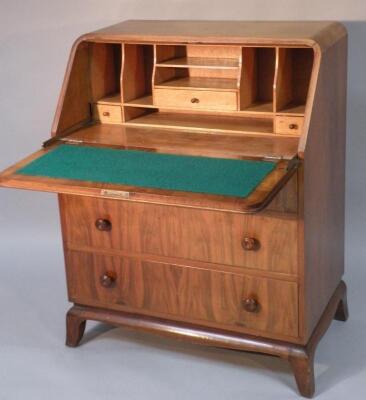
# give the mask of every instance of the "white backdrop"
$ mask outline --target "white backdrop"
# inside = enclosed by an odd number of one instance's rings
[[[259,399],[294,398],[295,384],[287,366],[279,360],[256,356],[160,341],[156,338],[117,330],[106,331],[98,326],[89,330],[89,338],[100,330],[104,332],[91,342],[75,350],[64,348],[64,314],[67,308],[61,241],[55,195],[0,189],[0,400],[27,399],[113,399],[118,397],[132,399],[158,398],[193,399],[197,398],[228,399],[241,397]],[[250,1],[189,0],[131,1],[118,0],[8,1],[0,0],[0,170],[38,148],[48,138],[71,44],[80,34],[127,19],[337,20],[344,22],[349,32],[349,69],[346,214],[346,278],[350,293],[350,320],[345,324],[335,322],[319,348],[316,359],[319,399],[361,399],[365,396],[366,362],[365,272],[366,249],[365,242],[366,210],[366,161],[366,4],[364,0]]]

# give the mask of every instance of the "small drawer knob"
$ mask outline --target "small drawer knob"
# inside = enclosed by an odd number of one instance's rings
[[[194,97],[194,98],[191,99],[191,103],[198,103],[201,101],[199,99]]]
[[[241,244],[242,244],[243,249],[247,251],[255,251],[259,249],[260,247],[260,242],[256,238],[250,237],[244,237]]]
[[[293,130],[298,129],[298,125],[297,124],[293,124],[293,123],[289,125],[289,129]]]
[[[242,300],[242,305],[245,311],[252,313],[258,312],[259,310],[259,303],[253,298],[247,298]]]
[[[110,231],[112,228],[112,224],[108,219],[104,219],[100,218],[101,219],[97,219],[95,223],[96,228],[101,231]]]
[[[100,281],[101,285],[106,288],[110,288],[113,287],[116,281],[116,274],[113,272],[107,272],[102,275],[101,274]]]
[[[103,116],[108,117],[110,116],[110,112],[106,111],[105,110],[102,114]]]

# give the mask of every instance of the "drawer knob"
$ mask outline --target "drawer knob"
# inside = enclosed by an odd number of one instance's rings
[[[258,312],[259,308],[259,303],[253,298],[247,298],[242,300],[242,305],[245,311],[252,313]]]
[[[116,274],[113,272],[106,272],[105,274],[101,275],[100,280],[101,285],[106,288],[110,288],[113,287],[116,281]]]
[[[104,219],[100,218],[101,219],[97,219],[95,223],[96,228],[101,231],[110,231],[112,228],[112,224],[108,219]]]
[[[293,130],[298,129],[298,125],[297,124],[293,124],[293,123],[289,125],[289,129]]]
[[[260,247],[260,241],[252,237],[244,237],[241,244],[242,244],[243,249],[247,251],[255,251],[259,249]]]
[[[194,98],[191,99],[191,103],[198,103],[201,101],[199,99],[194,97]]]
[[[110,112],[106,111],[105,110],[102,114],[103,116],[108,117],[110,116]]]

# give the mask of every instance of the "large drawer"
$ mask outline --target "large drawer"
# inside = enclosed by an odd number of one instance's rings
[[[142,313],[214,326],[226,327],[238,331],[258,331],[296,337],[298,333],[298,314],[297,283],[243,275],[176,265],[164,264],[136,259],[102,255],[87,252],[67,251],[66,256],[69,298],[75,303]]]
[[[220,110],[233,111],[237,111],[237,93],[234,91],[216,91],[176,89],[157,89],[154,90],[154,104],[159,107],[193,109]]]
[[[97,249],[107,249],[124,250],[136,253],[140,253],[237,266],[290,274],[297,274],[297,222],[295,218],[283,218],[255,215],[249,215],[218,211],[214,211],[113,200],[67,195],[62,195],[60,204],[63,212],[63,227],[66,243],[74,248],[91,247]]]

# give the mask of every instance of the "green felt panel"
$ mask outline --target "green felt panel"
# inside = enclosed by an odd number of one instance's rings
[[[88,146],[61,145],[15,172],[23,175],[59,178],[127,185],[140,187],[164,189],[200,193],[244,197],[248,196],[255,188],[275,167],[275,163],[266,161],[223,159],[202,157],[162,154],[140,151],[92,147]]]

